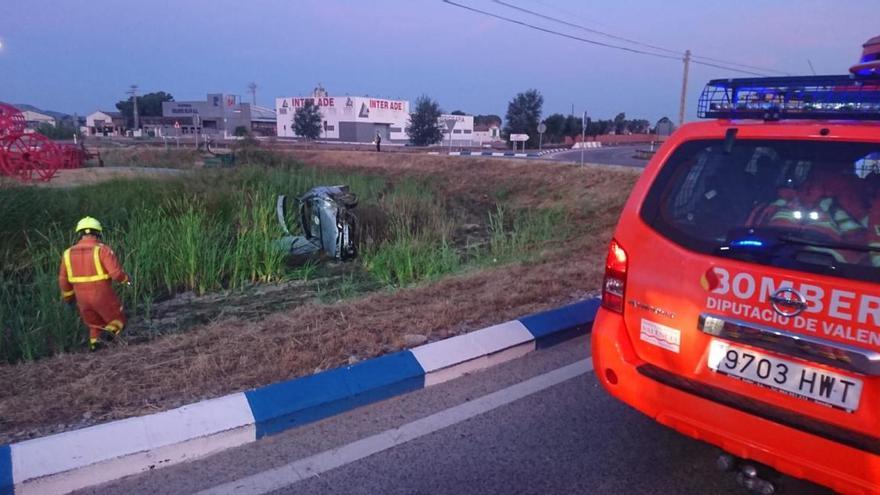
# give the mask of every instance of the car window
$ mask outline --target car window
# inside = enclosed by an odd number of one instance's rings
[[[704,140],[688,142],[679,147],[663,166],[642,207],[641,216],[649,225],[669,239],[687,248],[707,254],[732,257],[753,262],[865,280],[880,281],[880,144],[813,141],[768,141],[739,139],[727,148],[722,140]]]

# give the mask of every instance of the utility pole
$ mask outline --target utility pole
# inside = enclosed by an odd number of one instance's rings
[[[689,66],[691,59],[691,51],[687,49],[683,60],[684,64],[682,88],[680,100],[679,119],[679,128],[684,122],[685,114],[686,98],[689,70]]]
[[[584,164],[585,142],[586,125],[587,121],[587,111],[585,110],[583,115],[582,126],[581,159],[581,166],[585,165]]]
[[[128,94],[130,94],[132,98],[133,104],[133,110],[134,130],[139,129],[139,118],[137,100],[137,95],[138,85],[131,85]]]
[[[248,85],[248,89],[252,96],[252,103],[255,107],[256,105],[256,91],[258,87],[258,85],[254,82],[250,82]]]

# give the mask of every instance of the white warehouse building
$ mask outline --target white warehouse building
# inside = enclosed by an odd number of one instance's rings
[[[471,115],[442,114],[439,120],[440,127],[443,133],[443,141],[438,144],[462,147],[468,147],[473,146],[474,136],[474,117]],[[452,133],[449,132],[449,125],[454,122],[452,129]]]
[[[319,107],[322,117],[322,125],[321,140],[336,140],[346,142],[372,142],[378,133],[384,142],[408,142],[406,130],[409,120],[410,103],[406,100],[393,100],[367,97],[345,96],[330,96],[321,91],[316,91],[316,95],[309,97],[286,97],[276,98],[277,132],[278,137],[296,137],[293,128],[294,112],[310,101]]]

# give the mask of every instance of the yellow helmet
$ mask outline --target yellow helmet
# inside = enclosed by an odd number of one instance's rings
[[[102,232],[102,226],[100,222],[96,219],[88,216],[81,219],[77,224],[76,228],[76,232],[79,233],[89,234],[98,233]]]

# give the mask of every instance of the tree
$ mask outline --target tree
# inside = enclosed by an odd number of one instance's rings
[[[76,131],[75,127],[72,125],[72,121],[68,120],[66,121],[60,121],[55,125],[44,123],[38,125],[36,131],[53,140],[65,140],[72,139]]]
[[[544,121],[546,128],[544,141],[548,143],[557,142],[562,142],[565,135],[566,116],[556,113],[547,117]]]
[[[410,117],[410,125],[405,129],[412,143],[418,146],[428,146],[442,141],[443,135],[439,122],[442,112],[438,103],[430,98],[426,95],[422,95],[416,100],[415,111]]]
[[[645,119],[635,119],[627,121],[626,126],[627,131],[633,134],[641,134],[648,133],[650,129],[650,122]]]
[[[308,139],[316,139],[320,136],[322,129],[322,116],[318,107],[312,100],[307,100],[305,104],[296,110],[294,117],[294,121],[293,125],[295,134]]]
[[[138,109],[139,116],[144,117],[157,117],[162,116],[162,103],[166,101],[175,101],[172,95],[163,91],[149,93],[137,97]],[[116,103],[116,107],[126,120],[128,126],[133,128],[133,101],[131,97],[126,100],[122,100]]]
[[[491,114],[486,115],[476,115],[474,118],[474,125],[477,126],[483,125],[487,126],[496,125],[501,128],[502,121],[501,117],[497,115]]]
[[[466,113],[460,110],[455,110],[451,112],[451,115],[456,115],[463,116],[467,115]]]
[[[533,147],[537,146],[538,138],[537,127],[541,116],[543,101],[542,95],[536,89],[530,89],[523,93],[519,93],[509,102],[507,113],[505,118],[506,122],[504,129],[504,135],[508,136],[511,134],[529,134],[529,139],[527,145]]]
[[[563,135],[572,137],[573,138],[582,134],[583,128],[582,126],[583,118],[570,115],[565,118],[563,131]]]
[[[614,127],[614,132],[618,135],[623,134],[626,126],[626,117],[625,113],[621,112],[615,116],[613,123]]]

